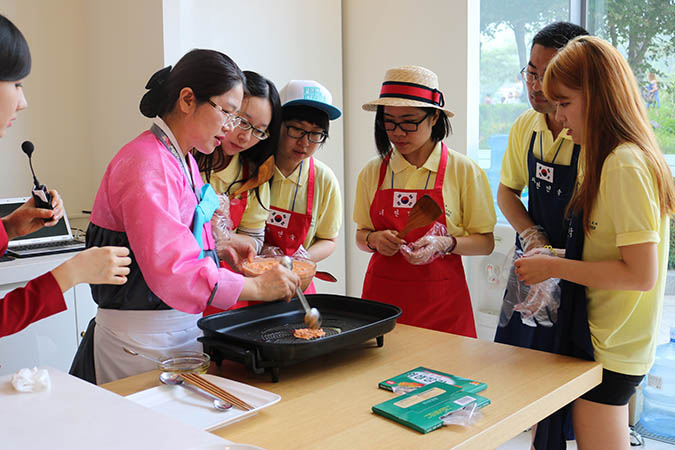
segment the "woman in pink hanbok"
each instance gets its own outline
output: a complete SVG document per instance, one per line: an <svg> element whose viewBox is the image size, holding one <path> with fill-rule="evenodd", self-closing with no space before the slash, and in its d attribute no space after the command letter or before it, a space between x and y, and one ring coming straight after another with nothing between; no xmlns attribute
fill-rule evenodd
<svg viewBox="0 0 675 450"><path fill-rule="evenodd" d="M156 368L152 362L126 354L121 348L127 346L158 359L180 351L201 351L202 345L196 339L202 334L195 324L208 304L226 310L238 300L257 300L268 301L291 297L300 281L296 275L280 266L258 277L248 278L219 267L210 221L217 199L209 185L204 185L190 150L194 148L203 153L211 153L240 120L237 114L243 98L244 74L228 56L213 50L192 50L173 67L162 69L153 75L146 86L148 90L139 104L142 114L154 119L151 127L121 149L107 167L93 206L87 237L87 246L117 245L130 248L132 258L131 271L124 286L92 286L93 296L99 307L96 317L91 321L71 368L71 373L89 381L101 384ZM239 246L220 253L231 258L247 258L254 253L250 247Z"/></svg>

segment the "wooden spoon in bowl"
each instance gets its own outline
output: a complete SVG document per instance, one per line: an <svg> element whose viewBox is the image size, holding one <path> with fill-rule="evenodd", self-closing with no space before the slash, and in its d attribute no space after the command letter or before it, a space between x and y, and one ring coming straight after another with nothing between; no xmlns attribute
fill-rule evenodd
<svg viewBox="0 0 675 450"><path fill-rule="evenodd" d="M235 191L230 195L230 199L234 198L239 195L245 192L261 185L269 180L273 175L275 162L274 155L270 155L259 167L256 175L254 178L250 178L245 182Z"/></svg>
<svg viewBox="0 0 675 450"><path fill-rule="evenodd" d="M412 230L430 225L442 215L442 208L428 195L423 195L410 210L406 226L397 234L402 240Z"/></svg>

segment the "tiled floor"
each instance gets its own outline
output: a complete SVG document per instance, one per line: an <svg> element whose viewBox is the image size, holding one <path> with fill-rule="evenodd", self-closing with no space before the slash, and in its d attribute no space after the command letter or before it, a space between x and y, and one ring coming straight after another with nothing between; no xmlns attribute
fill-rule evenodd
<svg viewBox="0 0 675 450"><path fill-rule="evenodd" d="M669 341L669 333L670 327L675 326L675 296L666 296L664 300L664 305L661 324L659 331L658 344L664 343ZM531 433L528 431L520 434L515 438L498 447L498 450L528 450L530 447L531 437ZM649 439L645 439L644 447L632 447L636 449L655 450L675 450L675 445ZM567 446L567 450L577 450L576 442L572 441L568 441Z"/></svg>
<svg viewBox="0 0 675 450"><path fill-rule="evenodd" d="M531 435L529 431L522 433L515 438L500 446L499 446L497 450L526 450L530 449ZM675 449L675 446L662 442L649 439L645 439L644 445L640 447L631 447L637 450L643 449L648 450L671 450ZM567 450L578 450L575 441L567 441Z"/></svg>

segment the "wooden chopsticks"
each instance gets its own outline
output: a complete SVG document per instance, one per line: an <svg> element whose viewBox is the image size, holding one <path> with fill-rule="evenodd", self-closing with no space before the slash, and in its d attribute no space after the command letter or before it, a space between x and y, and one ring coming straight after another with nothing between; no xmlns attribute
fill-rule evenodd
<svg viewBox="0 0 675 450"><path fill-rule="evenodd" d="M254 407L209 381L197 374L193 373L183 373L179 375L186 380L220 399L230 403L233 405L245 410L253 410Z"/></svg>

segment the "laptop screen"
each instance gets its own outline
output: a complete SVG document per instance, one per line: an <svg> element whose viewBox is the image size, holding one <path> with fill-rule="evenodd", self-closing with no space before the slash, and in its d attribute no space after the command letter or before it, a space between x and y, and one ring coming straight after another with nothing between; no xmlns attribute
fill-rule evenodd
<svg viewBox="0 0 675 450"><path fill-rule="evenodd" d="M10 249L13 245L23 245L35 243L40 243L72 239L69 223L64 212L64 215L54 227L44 227L37 231L30 234L12 239L9 244ZM0 217L6 216L18 208L27 201L31 197L24 197L22 198L0 199Z"/></svg>

